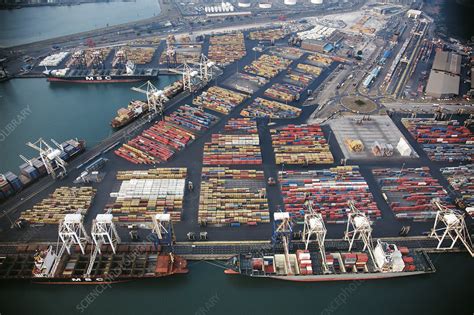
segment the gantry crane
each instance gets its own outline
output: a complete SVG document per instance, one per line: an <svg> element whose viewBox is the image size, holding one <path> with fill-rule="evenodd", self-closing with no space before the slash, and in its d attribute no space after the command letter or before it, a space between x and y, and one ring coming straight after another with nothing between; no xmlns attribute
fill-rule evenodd
<svg viewBox="0 0 474 315"><path fill-rule="evenodd" d="M472 241L464 219L464 215L461 211L448 208L440 203L439 199L432 201L438 209L433 227L429 236L438 240L437 250L447 250L452 249L457 241L461 241L471 256L474 257L474 251ZM443 242L450 239L452 243L447 246L443 246Z"/></svg>
<svg viewBox="0 0 474 315"><path fill-rule="evenodd" d="M327 265L326 259L325 246L325 239L327 232L323 218L321 214L314 211L312 202L313 201L309 200L306 202L307 212L304 216L303 241L305 244L305 249L307 250L310 242L315 241L318 245L320 252L323 270L324 273L329 273L329 269ZM314 235L314 240L311 239Z"/></svg>
<svg viewBox="0 0 474 315"><path fill-rule="evenodd" d="M355 240L362 240L364 245L362 250L367 251L370 257L374 263L376 270L380 270L376 263L374 255L374 251L372 237L372 230L371 223L369 219L365 214L365 213L359 210L355 207L354 203L351 199L348 203L349 207L347 214L348 218L346 229L344 236L344 240L349 241L349 251L351 251Z"/></svg>
<svg viewBox="0 0 474 315"><path fill-rule="evenodd" d="M169 213L163 213L159 214L155 214L152 218L153 223L152 232L157 238L157 244L172 245L173 241L173 228L171 218Z"/></svg>
<svg viewBox="0 0 474 315"><path fill-rule="evenodd" d="M60 157L63 151L63 148L57 142L52 139L51 140L57 147L56 149L41 138L40 138L35 142L28 142L27 145L32 148L38 151L40 157L46 168L48 174L55 178L65 176L67 173L66 167L67 163ZM62 169L57 175L56 172L57 169ZM27 161L24 157L21 158Z"/></svg>
<svg viewBox="0 0 474 315"><path fill-rule="evenodd" d="M291 240L292 229L292 225L289 214L288 212L275 212L274 214L273 231L272 242L274 246L281 243L283 247L285 260L284 261L286 274L290 275L293 274L289 257L289 248Z"/></svg>
<svg viewBox="0 0 474 315"><path fill-rule="evenodd" d="M164 93L164 91L159 89L149 81L138 87L132 87L132 90L146 95L149 108L150 111L156 114L163 115L164 109L164 104L169 100Z"/></svg>
<svg viewBox="0 0 474 315"><path fill-rule="evenodd" d="M102 253L101 248L104 245L109 245L111 248L113 253L116 254L117 246L121 241L113 221L113 215L109 212L102 214L98 214L93 222L91 234L93 242L93 246L91 255L88 267L86 272L86 276L89 276L91 274L97 255Z"/></svg>

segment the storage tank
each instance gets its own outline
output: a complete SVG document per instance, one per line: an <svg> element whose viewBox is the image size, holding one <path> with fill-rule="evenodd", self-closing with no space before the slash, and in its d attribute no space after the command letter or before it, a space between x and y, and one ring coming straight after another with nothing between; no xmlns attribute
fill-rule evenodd
<svg viewBox="0 0 474 315"><path fill-rule="evenodd" d="M259 8L264 9L269 9L273 6L272 5L271 3L264 2L259 3Z"/></svg>
<svg viewBox="0 0 474 315"><path fill-rule="evenodd" d="M252 5L251 4L249 1L245 0L241 0L238 2L238 6L242 8L248 8Z"/></svg>
<svg viewBox="0 0 474 315"><path fill-rule="evenodd" d="M312 4L316 4L320 5L323 4L323 0L310 0Z"/></svg>
<svg viewBox="0 0 474 315"><path fill-rule="evenodd" d="M284 0L284 4L287 5L291 6L296 5L297 1L298 0Z"/></svg>

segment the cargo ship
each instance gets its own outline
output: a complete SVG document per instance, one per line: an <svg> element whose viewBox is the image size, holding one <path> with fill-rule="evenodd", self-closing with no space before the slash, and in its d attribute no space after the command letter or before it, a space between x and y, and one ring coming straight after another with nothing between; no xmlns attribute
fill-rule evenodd
<svg viewBox="0 0 474 315"><path fill-rule="evenodd" d="M18 176L10 171L0 175L0 202L15 194L39 179L47 175L47 169L42 159L39 156L29 160L19 166L20 173ZM59 158L66 162L70 161L85 150L85 141L81 140L70 139L59 144ZM57 167L53 161L52 168Z"/></svg>
<svg viewBox="0 0 474 315"><path fill-rule="evenodd" d="M130 102L126 108L121 108L117 111L117 115L110 123L112 127L117 129L123 127L127 125L136 119L149 111L148 103L139 100L135 100ZM183 86L182 81L178 80L163 89L163 92L166 98L171 98L175 96L183 90Z"/></svg>
<svg viewBox="0 0 474 315"><path fill-rule="evenodd" d="M228 269L224 270L226 274L239 274L252 277L263 278L270 278L289 281L310 282L333 281L366 280L392 278L434 273L435 269L429 257L425 252L416 250L409 250L405 247L398 247L394 244L388 244L379 240L373 252L373 261L366 252L328 252L324 254L324 262L320 252L311 252L307 250L297 250L295 254L271 254L267 255L255 254L242 254L232 257L227 263Z"/></svg>
<svg viewBox="0 0 474 315"><path fill-rule="evenodd" d="M122 127L128 124L148 111L148 105L146 102L135 100L130 102L127 108L121 108L117 111L117 115L111 122L111 126L117 129Z"/></svg>
<svg viewBox="0 0 474 315"><path fill-rule="evenodd" d="M67 68L52 70L45 70L43 73L49 82L59 82L82 83L107 83L130 82L135 82L158 79L159 70L155 68L143 68L145 69L138 68L131 62L127 62L125 69L79 69Z"/></svg>
<svg viewBox="0 0 474 315"><path fill-rule="evenodd" d="M87 275L87 269L91 259L92 251L84 255L80 253L64 254L55 267L56 257L52 247L45 249L36 249L33 253L28 246L24 245L17 248L18 253L14 255L10 254L0 256L0 280L24 280L39 284L93 284L126 282L141 279L157 278L188 273L187 261L183 258L172 253L161 252L160 247L156 248L152 245L121 245L115 254L111 252L104 252L96 258L91 272ZM50 271L54 268L54 272Z"/></svg>

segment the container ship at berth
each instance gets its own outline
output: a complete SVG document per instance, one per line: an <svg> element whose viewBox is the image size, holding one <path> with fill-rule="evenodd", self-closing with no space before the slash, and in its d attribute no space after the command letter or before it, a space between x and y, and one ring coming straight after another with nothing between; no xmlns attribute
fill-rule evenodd
<svg viewBox="0 0 474 315"><path fill-rule="evenodd" d="M90 239L86 232L83 223L84 214L78 212L65 214L58 227L58 243L56 247L37 245L18 245L8 251L12 253L0 256L0 280L28 280L34 283L47 284L90 284L123 282L141 279L148 279L188 273L187 260L165 249L171 248L172 240L172 226L170 214L156 214L153 223L153 243L129 244L121 244L119 236L111 213L98 214L93 222Z"/></svg>
<svg viewBox="0 0 474 315"><path fill-rule="evenodd" d="M120 246L116 253L108 252L97 256L94 267L88 275L87 270L94 252L84 254L78 253L66 254L56 263L57 256L51 248L43 249L38 249L34 252L27 250L23 253L3 255L0 259L0 280L25 280L41 284L92 284L125 282L134 280L155 278L188 273L187 262L184 258L170 253L162 253L152 245ZM54 273L50 272L54 267Z"/></svg>
<svg viewBox="0 0 474 315"><path fill-rule="evenodd" d="M159 70L154 68L143 68L145 69L137 68L133 63L129 62L125 65L125 69L77 69L67 68L52 70L47 70L43 72L49 82L59 82L82 83L107 83L130 82L135 82L158 79Z"/></svg>
<svg viewBox="0 0 474 315"><path fill-rule="evenodd" d="M347 251L326 251L324 243L327 230L326 229L321 214L312 212L305 215L305 224L303 234L303 241L306 245L305 249L300 249L293 253L289 251L290 238L292 231L289 214L285 212L275 213L275 227L272 241L280 243L283 247L283 253L257 254L253 253L237 255L228 260L225 274L239 274L252 277L304 282L363 280L379 279L410 276L433 273L435 269L427 254L422 251L410 250L406 247L401 247L378 240L373 248L370 222L363 212L360 212L351 205L351 211L348 215L348 224L344 239L350 243ZM355 240L363 242L363 251L351 251ZM319 247L318 251L311 251L307 248L312 241Z"/></svg>
<svg viewBox="0 0 474 315"><path fill-rule="evenodd" d="M117 112L117 116L113 118L110 124L112 127L117 129L125 126L149 111L149 107L148 103L139 100L135 100L130 102L126 108L120 108ZM183 86L182 81L178 80L163 89L163 93L165 97L169 99L175 96L183 90Z"/></svg>
<svg viewBox="0 0 474 315"><path fill-rule="evenodd" d="M12 172L7 172L2 175L0 173L0 202L15 194L36 181L48 174L47 168L42 158L39 155L38 157L27 160L24 157L25 163L19 166L19 170L20 172L18 176ZM85 151L85 141L81 140L70 139L59 144L58 142L56 150L57 155L63 162L68 162ZM56 168L58 167L53 160L51 167Z"/></svg>

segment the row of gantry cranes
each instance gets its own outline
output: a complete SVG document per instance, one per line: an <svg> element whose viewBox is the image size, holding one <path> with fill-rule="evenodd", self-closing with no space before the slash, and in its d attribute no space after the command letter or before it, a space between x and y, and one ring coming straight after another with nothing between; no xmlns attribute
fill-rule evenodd
<svg viewBox="0 0 474 315"><path fill-rule="evenodd" d="M440 251L452 250L457 243L461 242L470 255L474 258L474 249L470 235L464 219L465 214L458 210L448 208L442 205L439 200L432 200L438 209L433 227L429 233L429 237L438 241L436 249ZM367 252L372 262L375 262L371 222L365 213L356 208L353 201L349 201L347 212L348 218L346 228L343 239L348 242L349 246L348 251L352 250L356 241L361 241L363 245L362 251ZM305 203L307 211L304 217L304 224L302 238L306 251L311 243L315 243L319 249L323 272L330 273L326 258L325 242L327 231L322 215L314 210L310 200ZM272 240L273 244L282 244L285 257L286 270L290 270L289 246L291 241L291 237L293 232L291 219L289 213L285 212L274 212L274 229ZM377 264L373 263L376 271L380 271Z"/></svg>
<svg viewBox="0 0 474 315"><path fill-rule="evenodd" d="M109 247L115 255L117 252L117 246L122 242L113 220L113 216L108 210L107 213L98 214L93 221L90 236L88 235L84 226L83 215L79 213L66 214L64 218L60 221L58 231L58 239L56 248L49 247L44 258L40 259L37 264L37 269L42 271L34 276L40 277L53 277L56 273L58 267L65 252L71 255L73 246L77 248L85 256L87 244L92 244L90 255L89 263L84 276L89 276L93 270L97 255L102 255L104 248ZM173 241L173 227L169 212L153 215L151 224L146 225L151 231L150 237L146 238L152 240L156 247L159 245L172 245Z"/></svg>
<svg viewBox="0 0 474 315"><path fill-rule="evenodd" d="M87 234L83 221L83 215L79 213L67 214L59 224L57 245L55 250L52 246L48 249L48 258L43 259L39 268L43 272L36 276L47 277L53 277L65 252L71 254L72 246L77 246L82 254L86 254L86 245L92 243L90 259L85 276L89 276L92 272L97 255L102 254L103 246L109 246L114 254L117 252L117 247L121 240L113 221L113 215L109 212L97 215L92 224L91 237ZM452 250L458 241L462 243L471 256L474 257L473 245L464 218L464 214L459 211L445 207L437 199L433 203L439 208L430 236L438 241L437 250ZM363 245L362 251L366 251L373 262L375 261L372 234L371 222L364 212L357 209L352 201L349 201L348 218L344 239L349 243L348 251L352 250L356 241L362 241ZM302 239L306 250L313 241L318 246L324 273L330 272L326 260L325 242L327 231L322 215L314 210L310 201L306 203L307 212L304 217L304 225ZM274 232L272 238L274 244L279 243L283 245L286 266L290 266L289 254L289 247L293 230L290 216L288 212L274 212ZM157 214L152 217L151 224L147 226L151 231L152 238L155 245L164 245L173 246L173 227L170 214L165 213ZM377 265L373 263L377 271Z"/></svg>
<svg viewBox="0 0 474 315"><path fill-rule="evenodd" d="M202 53L198 63L190 62L185 61L183 64L175 68L169 68L168 71L182 76L181 80L183 85L183 91L194 92L210 83L215 78L224 72L217 66L215 62L211 61ZM132 87L132 90L146 95L150 112L157 114L162 116L165 109L165 105L169 100L164 90L159 89L149 81L138 87Z"/></svg>

